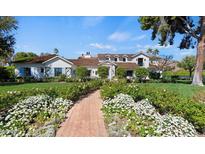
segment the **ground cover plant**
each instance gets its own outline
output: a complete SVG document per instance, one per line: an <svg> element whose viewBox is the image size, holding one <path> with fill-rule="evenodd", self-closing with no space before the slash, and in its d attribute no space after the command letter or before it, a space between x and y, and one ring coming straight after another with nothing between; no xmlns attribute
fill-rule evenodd
<svg viewBox="0 0 205 154"><path fill-rule="evenodd" d="M178 116L168 115L170 114L160 115L152 104L147 100L143 100L135 102L131 96L123 94L119 94L112 99L105 100L103 103L103 110L108 128L108 132L110 136L174 136L176 137L185 136L189 137L198 135L193 125L183 118Z"/></svg>
<svg viewBox="0 0 205 154"><path fill-rule="evenodd" d="M66 112L70 109L73 103L69 100L67 100L60 98L53 98L47 95L38 95L36 96L30 96L26 98L27 99L21 101L10 109L5 116L1 118L0 127L0 136L12 136L10 137L17 136L44 136L48 137L51 136L55 136L55 130L57 129L58 125L65 117Z"/></svg>
<svg viewBox="0 0 205 154"><path fill-rule="evenodd" d="M23 89L12 91L3 91L0 96L0 105L1 109L0 120L0 136L55 136L55 132L59 125L65 117L65 115L72 106L73 102L77 100L84 95L99 88L102 84L100 80L92 80L94 81L82 82L74 82L71 84L66 83L62 84L58 83L56 87L51 84L51 88L47 88L47 83L45 87L31 88L31 89L23 87ZM16 85L19 86L24 86L22 85ZM52 84L56 85L56 83Z"/></svg>
<svg viewBox="0 0 205 154"><path fill-rule="evenodd" d="M154 88L148 84L121 84L121 85L113 83L110 83L101 87L101 94L104 99L114 98L117 94L122 93L130 95L136 102L140 101L144 99L148 99L152 105L156 108L159 113L163 115L165 114L169 114L179 116L184 118L194 125L195 129L202 133L204 132L205 124L205 104L201 103L202 102L195 101L189 97L184 97L176 92L169 89L157 87Z"/></svg>

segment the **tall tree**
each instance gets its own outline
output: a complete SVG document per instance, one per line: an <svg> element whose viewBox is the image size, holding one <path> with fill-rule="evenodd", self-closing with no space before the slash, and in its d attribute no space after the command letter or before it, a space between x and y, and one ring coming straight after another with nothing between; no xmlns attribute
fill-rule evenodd
<svg viewBox="0 0 205 154"><path fill-rule="evenodd" d="M189 76L191 80L191 78L192 74L195 68L196 63L195 58L195 56L188 56L184 57L180 63L177 65L180 67L184 68L184 69L189 71Z"/></svg>
<svg viewBox="0 0 205 154"><path fill-rule="evenodd" d="M144 30L152 30L152 40L156 39L158 36L159 40L159 44L163 46L164 45L169 45L167 44L173 45L175 36L176 34L180 34L183 37L179 45L179 48L182 49L197 48L196 61L196 66L194 75L192 83L194 85L198 85L203 86L202 78L203 66L205 47L205 16L199 17L199 22L197 23L194 22L193 17L183 16L155 16L151 17L147 16L145 17L141 17L140 16L139 21L141 24L141 29Z"/></svg>
<svg viewBox="0 0 205 154"><path fill-rule="evenodd" d="M14 52L14 48L13 47L15 43L15 39L13 34L11 33L12 31L17 29L17 22L15 18L13 17L9 17L3 16L5 17L0 16L0 60L3 61L8 62L10 58L10 56L11 58Z"/></svg>
<svg viewBox="0 0 205 154"><path fill-rule="evenodd" d="M33 59L34 57L38 57L37 56L35 53L31 52L17 52L14 56L14 61L18 61L29 60Z"/></svg>

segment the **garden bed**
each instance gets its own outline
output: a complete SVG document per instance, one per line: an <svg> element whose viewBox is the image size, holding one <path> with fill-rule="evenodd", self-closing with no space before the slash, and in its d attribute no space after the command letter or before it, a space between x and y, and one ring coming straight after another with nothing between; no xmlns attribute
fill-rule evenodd
<svg viewBox="0 0 205 154"><path fill-rule="evenodd" d="M140 101L144 99L148 99L151 104L155 107L158 112L162 115L168 114L182 117L187 120L188 120L189 123L193 124L196 130L201 133L204 133L205 129L205 104L201 103L202 102L195 101L188 97L184 97L176 92L165 88L154 87L147 84L122 84L120 85L116 83L110 83L101 87L101 94L104 99L115 98L113 97L121 93L130 95L134 100L136 102Z"/></svg>
<svg viewBox="0 0 205 154"><path fill-rule="evenodd" d="M59 125L65 118L66 113L72 106L74 101L78 100L83 96L97 89L101 86L101 81L88 81L90 82L67 84L65 84L60 87L52 87L48 89L40 88L35 88L28 90L10 91L4 92L6 93L1 93L0 98L0 105L2 113L0 116L0 136L43 136L47 137L51 136L55 136L55 132Z"/></svg>
<svg viewBox="0 0 205 154"><path fill-rule="evenodd" d="M158 113L154 106L147 100L143 100L135 102L131 96L123 94L119 94L112 99L109 99L103 102L103 107L102 109L105 116L105 121L107 125L109 136L144 136L142 137L149 136L159 136L172 137L170 136L179 137L193 137L198 135L193 125L183 118L178 116L169 115L169 114L162 115Z"/></svg>

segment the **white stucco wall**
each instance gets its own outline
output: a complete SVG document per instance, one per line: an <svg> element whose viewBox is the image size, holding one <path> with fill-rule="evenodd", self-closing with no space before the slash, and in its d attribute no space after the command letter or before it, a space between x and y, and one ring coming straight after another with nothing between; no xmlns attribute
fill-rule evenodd
<svg viewBox="0 0 205 154"><path fill-rule="evenodd" d="M97 73L96 75L96 73L98 69L97 67L86 67L87 69L91 71L90 77L93 78L98 78L99 77Z"/></svg>
<svg viewBox="0 0 205 154"><path fill-rule="evenodd" d="M59 58L55 58L55 59L49 61L45 63L44 64L45 67L49 67L50 69L49 73L49 77L53 77L55 76L54 72L54 68L62 68L62 73L65 74L66 70L67 67L68 71L66 75L70 77L71 77L71 74L72 64L65 61Z"/></svg>
<svg viewBox="0 0 205 154"><path fill-rule="evenodd" d="M146 56L142 54L138 55L138 56L133 58L132 61L133 62L137 64L138 64L138 58L143 58L143 67L148 68L149 66L149 57Z"/></svg>

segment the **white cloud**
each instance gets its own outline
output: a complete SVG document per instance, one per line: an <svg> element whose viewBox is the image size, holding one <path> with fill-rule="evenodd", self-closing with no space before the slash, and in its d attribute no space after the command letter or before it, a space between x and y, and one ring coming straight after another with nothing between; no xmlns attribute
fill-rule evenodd
<svg viewBox="0 0 205 154"><path fill-rule="evenodd" d="M126 32L115 32L111 34L108 38L108 40L115 41L119 42L128 40L130 38L130 34Z"/></svg>
<svg viewBox="0 0 205 154"><path fill-rule="evenodd" d="M138 40L136 41L142 40L148 37L145 35L141 35L139 36L133 37L132 40Z"/></svg>
<svg viewBox="0 0 205 154"><path fill-rule="evenodd" d="M97 17L92 16L94 17L84 17L83 20L83 26L86 27L91 27L95 26L103 21L104 17L100 16L95 16Z"/></svg>
<svg viewBox="0 0 205 154"><path fill-rule="evenodd" d="M97 43L91 43L90 46L98 49L106 49L115 51L117 49L113 47L113 46L105 44Z"/></svg>

